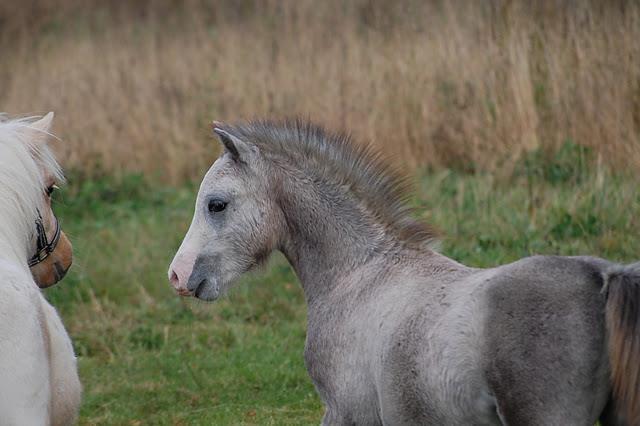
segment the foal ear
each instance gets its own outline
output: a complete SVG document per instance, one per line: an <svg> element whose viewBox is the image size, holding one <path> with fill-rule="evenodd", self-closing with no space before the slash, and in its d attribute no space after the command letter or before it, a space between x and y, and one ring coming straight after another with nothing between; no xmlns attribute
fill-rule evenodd
<svg viewBox="0 0 640 426"><path fill-rule="evenodd" d="M52 121L54 117L54 112L50 112L38 120L29 124L28 128L33 135L34 140L46 142L51 134Z"/></svg>
<svg viewBox="0 0 640 426"><path fill-rule="evenodd" d="M227 131L222 129L220 123L214 121L213 126L213 131L218 136L226 151L231 155L233 160L237 162L243 161L245 156L249 154L251 150L248 144L239 138L233 135Z"/></svg>

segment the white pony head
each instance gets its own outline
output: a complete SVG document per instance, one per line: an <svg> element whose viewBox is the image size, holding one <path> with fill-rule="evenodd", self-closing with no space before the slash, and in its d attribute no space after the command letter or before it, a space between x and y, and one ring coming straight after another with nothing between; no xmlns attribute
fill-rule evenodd
<svg viewBox="0 0 640 426"><path fill-rule="evenodd" d="M41 288L53 285L63 277L72 263L72 248L70 242L61 230L51 208L51 194L63 177L60 168L47 144L49 138L53 113L52 112L41 118L27 118L10 120L0 114L0 201L0 256L9 256L29 267L36 282Z"/></svg>

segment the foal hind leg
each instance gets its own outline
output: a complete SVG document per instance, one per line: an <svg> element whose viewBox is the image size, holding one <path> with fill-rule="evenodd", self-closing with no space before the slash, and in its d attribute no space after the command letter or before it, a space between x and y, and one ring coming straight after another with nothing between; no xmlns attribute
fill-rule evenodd
<svg viewBox="0 0 640 426"><path fill-rule="evenodd" d="M523 346L510 347L508 351L498 350L491 362L488 376L490 387L496 400L497 411L504 425L552 425L565 426L580 425L591 426L595 424L607 402L609 391L609 381L606 366L601 356L581 357L575 355L583 355L589 351L584 347L573 348L569 351L550 342L538 341L527 346L525 350L517 350Z"/></svg>
<svg viewBox="0 0 640 426"><path fill-rule="evenodd" d="M515 426L537 426L541 425L550 426L572 426L576 425L591 426L595 424L595 419L590 415L586 413L578 407L561 407L557 405L552 406L541 404L531 401L504 401L497 401L497 410L499 418L504 425Z"/></svg>
<svg viewBox="0 0 640 426"><path fill-rule="evenodd" d="M531 376L524 380L505 380L498 384L494 382L494 393L496 401L497 412L503 425L532 426L544 425L553 426L593 426L601 415L607 401L609 390L607 375L595 374L595 380L586 380L582 383L576 383L574 375L565 371L556 370L535 379ZM612 422L603 423L603 426L620 426L625 423ZM527 376L526 371L522 375Z"/></svg>
<svg viewBox="0 0 640 426"><path fill-rule="evenodd" d="M527 278L516 279L511 276L500 277L488 293L487 343L485 350L487 380L496 400L499 414L506 425L594 425L607 402L610 387L606 348L606 333L603 314L604 307L600 281L593 278L590 269L583 265L554 259L541 258L528 261L538 269L525 270ZM545 267L560 276L562 284L543 277Z"/></svg>

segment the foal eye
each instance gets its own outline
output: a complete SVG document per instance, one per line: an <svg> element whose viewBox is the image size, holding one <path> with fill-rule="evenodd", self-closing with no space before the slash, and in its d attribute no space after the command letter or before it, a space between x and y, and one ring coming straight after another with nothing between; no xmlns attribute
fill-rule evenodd
<svg viewBox="0 0 640 426"><path fill-rule="evenodd" d="M221 200L214 199L209 201L208 208L209 212L213 213L215 212L219 212L223 211L226 207L227 203Z"/></svg>

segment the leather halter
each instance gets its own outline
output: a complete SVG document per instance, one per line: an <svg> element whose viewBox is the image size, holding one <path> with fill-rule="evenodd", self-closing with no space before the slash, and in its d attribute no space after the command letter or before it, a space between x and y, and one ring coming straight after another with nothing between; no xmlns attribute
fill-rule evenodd
<svg viewBox="0 0 640 426"><path fill-rule="evenodd" d="M37 235L37 252L29 259L28 264L29 267L33 267L46 259L55 249L59 241L61 233L60 223L54 215L55 225L55 232L53 238L49 242L46 232L41 214L37 209L38 217L35 222Z"/></svg>

